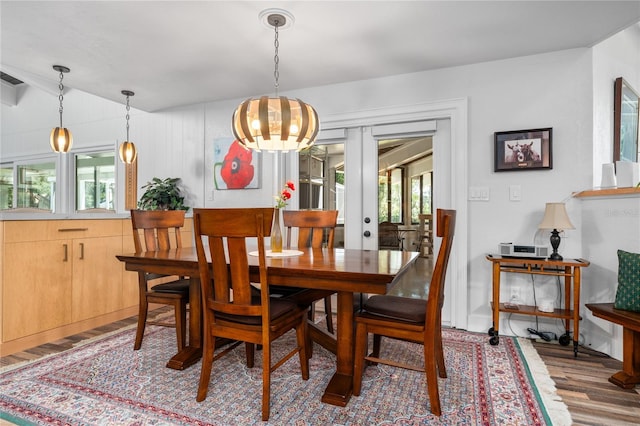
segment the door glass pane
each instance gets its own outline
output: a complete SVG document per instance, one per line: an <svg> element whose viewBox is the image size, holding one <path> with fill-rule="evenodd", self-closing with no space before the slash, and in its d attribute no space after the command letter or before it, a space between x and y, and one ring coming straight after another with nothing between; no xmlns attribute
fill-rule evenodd
<svg viewBox="0 0 640 426"><path fill-rule="evenodd" d="M419 215L421 211L421 180L420 176L414 176L411 180L411 223L415 224L419 223Z"/></svg>
<svg viewBox="0 0 640 426"><path fill-rule="evenodd" d="M396 168L391 171L391 223L402 223L402 198L402 169Z"/></svg>
<svg viewBox="0 0 640 426"><path fill-rule="evenodd" d="M378 210L379 222L385 222L389 221L389 195L387 174L388 173L384 172L379 174L378 181Z"/></svg>
<svg viewBox="0 0 640 426"><path fill-rule="evenodd" d="M13 177L13 165L0 165L0 210L6 209L10 209L14 207L14 201L13 186L14 182Z"/></svg>
<svg viewBox="0 0 640 426"><path fill-rule="evenodd" d="M344 208L345 204L344 193L345 178L344 159L344 143L332 144L317 143L310 148L303 150L299 153L299 186L300 192L299 205L300 209L325 210L338 210L338 215L334 238L334 247L339 248L344 247Z"/></svg>
<svg viewBox="0 0 640 426"><path fill-rule="evenodd" d="M432 214L432 198L432 172L422 174L422 189L421 213L426 214Z"/></svg>
<svg viewBox="0 0 640 426"><path fill-rule="evenodd" d="M52 211L55 205L56 174L55 161L52 161L18 165L17 170L18 181L17 184L17 196L15 200L15 208L34 208Z"/></svg>
<svg viewBox="0 0 640 426"><path fill-rule="evenodd" d="M78 211L97 208L109 210L115 210L115 156L114 152L105 152L101 153L81 154L76 155L76 210Z"/></svg>

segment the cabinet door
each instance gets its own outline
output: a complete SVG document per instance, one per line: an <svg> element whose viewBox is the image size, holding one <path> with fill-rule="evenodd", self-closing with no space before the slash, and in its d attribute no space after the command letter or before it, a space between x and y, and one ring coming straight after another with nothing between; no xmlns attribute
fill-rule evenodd
<svg viewBox="0 0 640 426"><path fill-rule="evenodd" d="M93 238L73 239L73 246L72 322L79 321L122 309L122 265L115 256L122 253L122 235Z"/></svg>
<svg viewBox="0 0 640 426"><path fill-rule="evenodd" d="M5 244L3 272L3 340L8 341L58 327L71 322L71 273L72 269L71 242L66 240L55 241L19 242Z"/></svg>

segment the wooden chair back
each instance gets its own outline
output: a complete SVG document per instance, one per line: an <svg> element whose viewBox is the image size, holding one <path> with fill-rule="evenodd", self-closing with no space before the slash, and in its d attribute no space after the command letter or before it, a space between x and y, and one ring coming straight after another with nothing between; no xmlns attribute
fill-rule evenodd
<svg viewBox="0 0 640 426"><path fill-rule="evenodd" d="M173 230L175 248L182 247L181 229L184 225L185 215L185 210L160 210L156 211L138 210L131 210L131 219L133 230L134 243L136 252L166 250L172 248L170 231ZM143 250L142 241L144 241L145 247Z"/></svg>
<svg viewBox="0 0 640 426"><path fill-rule="evenodd" d="M398 225L387 221L379 223L378 228L378 233L379 249L389 249L398 250L402 249L402 240L399 232Z"/></svg>
<svg viewBox="0 0 640 426"><path fill-rule="evenodd" d="M304 248L308 247L315 248L322 248L326 233L327 248L333 248L335 229L337 222L338 210L332 210L328 211L308 210L291 211L285 210L283 213L283 223L287 230L286 243L287 248L291 248L291 243L293 227L298 229L298 238L297 247Z"/></svg>
<svg viewBox="0 0 640 426"><path fill-rule="evenodd" d="M267 324L269 316L268 287L264 239L271 234L274 208L238 208L236 209L194 209L194 231L203 300L206 304L205 315L205 323L215 322L215 317L207 318L210 313L263 317L263 324ZM252 288L250 279L247 246L247 239L257 239L260 283L261 287L261 305L252 303ZM205 251L205 241L208 246L208 257ZM212 267L210 270L207 258L211 260Z"/></svg>
<svg viewBox="0 0 640 426"><path fill-rule="evenodd" d="M456 210L437 209L436 236L441 238L441 243L430 284L427 305L427 311L425 321L425 327L427 333L429 329L440 329L441 325L441 311L444 300L444 287L447 269L455 232L456 214Z"/></svg>

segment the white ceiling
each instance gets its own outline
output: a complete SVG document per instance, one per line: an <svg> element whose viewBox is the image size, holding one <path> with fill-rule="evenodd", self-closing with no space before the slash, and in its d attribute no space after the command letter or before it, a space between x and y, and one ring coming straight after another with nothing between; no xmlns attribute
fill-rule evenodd
<svg viewBox="0 0 640 426"><path fill-rule="evenodd" d="M58 76L51 66L58 63L72 70L64 78L65 86L123 103L122 88L136 92L130 103L137 109L152 111L193 103L274 94L274 31L259 21L259 13L268 8L282 8L293 14L295 21L291 27L280 30L280 92L297 89L420 71L594 45L621 30L640 21L640 1L136 1L2 1L0 5L1 32L0 69L30 84L47 84L55 94Z"/></svg>

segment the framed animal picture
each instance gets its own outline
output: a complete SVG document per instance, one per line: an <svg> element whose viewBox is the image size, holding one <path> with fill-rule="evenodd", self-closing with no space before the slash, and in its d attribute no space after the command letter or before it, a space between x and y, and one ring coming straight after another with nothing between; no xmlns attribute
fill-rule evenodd
<svg viewBox="0 0 640 426"><path fill-rule="evenodd" d="M498 172L503 171L531 170L542 169L552 169L552 128L539 128L541 129L519 130L513 131L495 132L494 137L494 171Z"/></svg>

